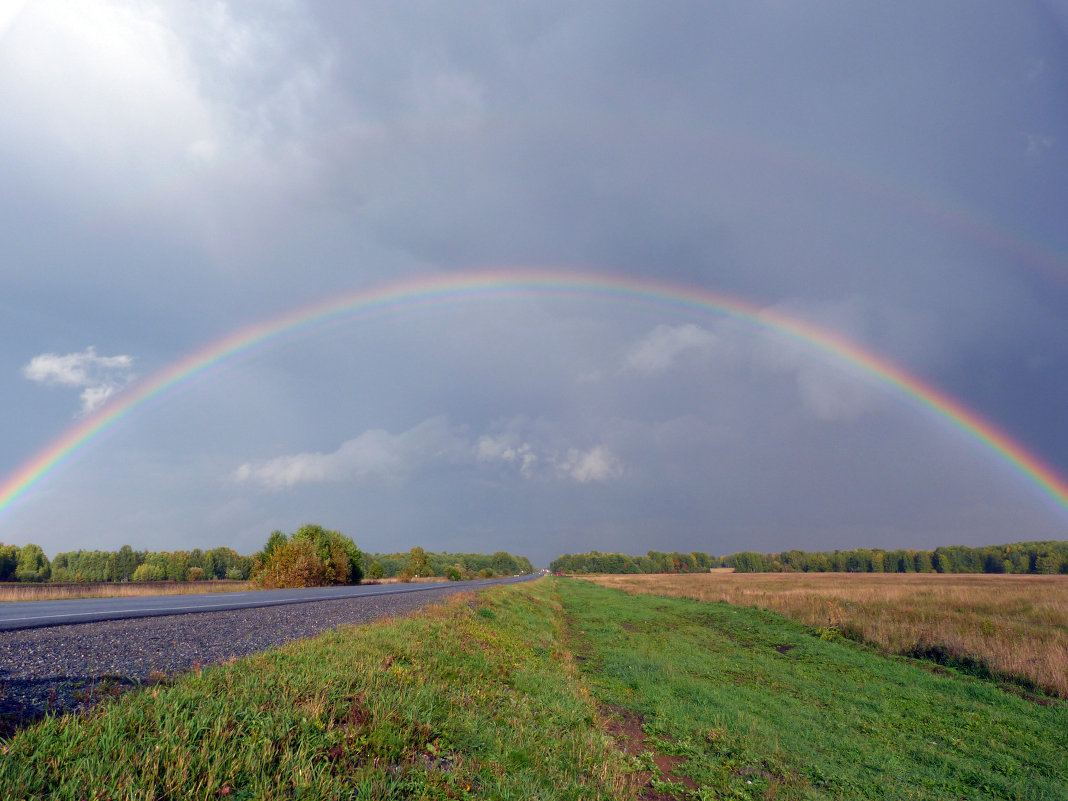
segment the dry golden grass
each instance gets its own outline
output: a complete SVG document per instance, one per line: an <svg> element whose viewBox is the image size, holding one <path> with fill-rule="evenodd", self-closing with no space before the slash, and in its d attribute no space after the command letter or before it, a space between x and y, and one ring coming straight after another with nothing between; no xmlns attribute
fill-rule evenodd
<svg viewBox="0 0 1068 801"><path fill-rule="evenodd" d="M62 600L68 599L109 597L129 597L159 595L195 594L254 590L260 589L253 581L207 580L203 581L173 582L78 583L51 584L47 583L0 583L0 602L11 601ZM399 578L384 578L375 580L364 580L365 584L387 584L400 582ZM442 582L446 579L437 577L411 579L413 583Z"/></svg>
<svg viewBox="0 0 1068 801"><path fill-rule="evenodd" d="M882 648L891 653L919 655L941 652L952 660L982 664L995 673L1068 699L1068 576L1004 575L788 573L782 574L715 571L709 574L596 576L586 578L597 583L629 592L676 596L766 608L812 626L836 627L845 635Z"/></svg>
<svg viewBox="0 0 1068 801"><path fill-rule="evenodd" d="M0 583L0 601L28 601L107 597L125 597L182 594L195 594L240 591L256 589L252 582L224 580L210 580L189 582L152 582L41 584L25 583Z"/></svg>

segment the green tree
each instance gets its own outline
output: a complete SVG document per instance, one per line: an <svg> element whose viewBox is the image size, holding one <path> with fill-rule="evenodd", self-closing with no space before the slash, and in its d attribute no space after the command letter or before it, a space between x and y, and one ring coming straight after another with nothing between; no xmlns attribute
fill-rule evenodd
<svg viewBox="0 0 1068 801"><path fill-rule="evenodd" d="M189 556L187 552L183 551L175 551L167 554L165 572L166 570L166 578L172 581L184 582L188 579L189 561Z"/></svg>
<svg viewBox="0 0 1068 801"><path fill-rule="evenodd" d="M871 572L871 552L867 549L859 549L847 552L846 567L847 572L852 572L856 573L863 572Z"/></svg>
<svg viewBox="0 0 1068 801"><path fill-rule="evenodd" d="M811 553L806 560L806 570L813 572L828 572L832 571L832 566L827 554L822 552Z"/></svg>
<svg viewBox="0 0 1068 801"><path fill-rule="evenodd" d="M698 569L704 571L711 569L712 565L712 557L704 552L696 551L691 554Z"/></svg>
<svg viewBox="0 0 1068 801"><path fill-rule="evenodd" d="M13 545L4 545L0 542L0 581L10 581L14 580L18 562L18 547Z"/></svg>
<svg viewBox="0 0 1068 801"><path fill-rule="evenodd" d="M933 557L933 563L934 567L938 573L952 573L957 572L956 565L953 559L952 554L941 548L936 548Z"/></svg>
<svg viewBox="0 0 1068 801"><path fill-rule="evenodd" d="M1036 562L1036 573L1043 574L1056 574L1061 572L1061 560L1058 555L1050 552L1047 552L1040 555Z"/></svg>
<svg viewBox="0 0 1068 801"><path fill-rule="evenodd" d="M15 578L15 571L18 566L18 546L10 545L4 545L0 542L0 581L13 581Z"/></svg>
<svg viewBox="0 0 1068 801"><path fill-rule="evenodd" d="M362 554L351 539L336 531L328 530L317 524L306 524L289 537L278 531L272 532L253 569L253 576L260 585L266 587L297 587L336 584L359 583L363 576Z"/></svg>
<svg viewBox="0 0 1068 801"><path fill-rule="evenodd" d="M519 565L515 557L508 553L503 551L498 551L493 554L491 558L491 567L497 574L504 575L514 575L520 572ZM620 560L620 567L622 565Z"/></svg>
<svg viewBox="0 0 1068 801"><path fill-rule="evenodd" d="M42 549L37 545L30 543L19 549L16 570L16 580L23 582L38 582L47 580L50 575L50 564Z"/></svg>
<svg viewBox="0 0 1068 801"><path fill-rule="evenodd" d="M161 581L167 577L164 568L157 564L145 562L137 567L132 575L132 581L137 582Z"/></svg>
<svg viewBox="0 0 1068 801"><path fill-rule="evenodd" d="M287 543L289 539L281 530L273 530L270 534L263 550L264 557L269 558L276 548Z"/></svg>
<svg viewBox="0 0 1068 801"><path fill-rule="evenodd" d="M52 561L51 566L51 577L53 581L62 582L73 581L73 574L69 571L68 554L61 552L56 555Z"/></svg>
<svg viewBox="0 0 1068 801"><path fill-rule="evenodd" d="M742 552L734 555L733 560L733 565L735 573L760 572L764 572L765 568L763 556L755 552Z"/></svg>
<svg viewBox="0 0 1068 801"><path fill-rule="evenodd" d="M416 546L409 551L407 569L410 575L414 577L420 577L432 575L432 572L428 563L426 553L422 547Z"/></svg>
<svg viewBox="0 0 1068 801"><path fill-rule="evenodd" d="M116 555L116 580L121 581L129 581L137 567L137 561L136 556L130 545L122 545Z"/></svg>
<svg viewBox="0 0 1068 801"><path fill-rule="evenodd" d="M337 531L324 529L320 524L305 524L292 536L291 541L304 540L311 542L318 557L327 569L326 576L329 583L344 584L358 584L363 577L362 553L351 539Z"/></svg>
<svg viewBox="0 0 1068 801"><path fill-rule="evenodd" d="M314 545L310 539L294 539L273 548L262 569L256 575L256 580L259 585L267 589L322 586L333 582L327 580L327 564L319 558Z"/></svg>

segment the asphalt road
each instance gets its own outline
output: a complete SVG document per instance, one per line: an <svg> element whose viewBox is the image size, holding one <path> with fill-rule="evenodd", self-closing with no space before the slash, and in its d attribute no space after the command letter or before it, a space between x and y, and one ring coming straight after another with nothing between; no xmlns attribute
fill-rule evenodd
<svg viewBox="0 0 1068 801"><path fill-rule="evenodd" d="M387 584L201 594L9 602L0 603L0 631L5 631L110 620L218 611L312 602L357 597L426 591L443 585L434 583ZM489 586L533 579L536 575L465 582L463 588L473 590Z"/></svg>

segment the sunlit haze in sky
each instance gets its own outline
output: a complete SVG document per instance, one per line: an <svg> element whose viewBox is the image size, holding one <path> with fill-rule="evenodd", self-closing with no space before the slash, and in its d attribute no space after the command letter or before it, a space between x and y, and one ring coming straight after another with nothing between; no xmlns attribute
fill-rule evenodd
<svg viewBox="0 0 1068 801"><path fill-rule="evenodd" d="M0 480L15 474L57 438L181 359L235 332L311 304L395 282L532 269L657 281L716 292L815 324L887 359L976 412L1060 473L1068 470L1068 3L948 3L590 2L341 3L59 1L0 4ZM260 548L270 531L316 522L350 535L363 550L513 551L540 565L565 552L894 548L1068 538L1068 511L982 443L852 366L768 328L694 306L530 291L492 298L429 297L283 338L198 374L135 410L52 469L0 514L0 541L57 551L84 549Z"/></svg>

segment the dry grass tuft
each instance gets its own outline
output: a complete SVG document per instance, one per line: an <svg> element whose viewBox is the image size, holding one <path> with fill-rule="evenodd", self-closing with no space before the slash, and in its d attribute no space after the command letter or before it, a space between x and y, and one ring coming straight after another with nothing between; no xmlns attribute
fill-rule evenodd
<svg viewBox="0 0 1068 801"><path fill-rule="evenodd" d="M934 657L944 661L970 665L1068 699L1068 576L927 574L759 573L737 574L717 570L711 574L594 576L588 580L628 592L675 596L766 608L812 626L835 627L846 636L883 648L890 653Z"/></svg>

